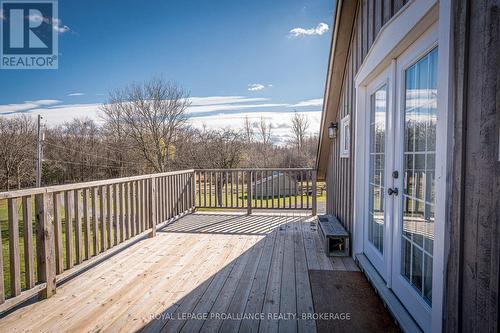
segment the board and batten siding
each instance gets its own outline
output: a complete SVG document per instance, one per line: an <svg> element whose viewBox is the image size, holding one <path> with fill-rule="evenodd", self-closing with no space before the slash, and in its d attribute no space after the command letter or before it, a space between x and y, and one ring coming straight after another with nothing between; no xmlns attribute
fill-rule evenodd
<svg viewBox="0 0 500 333"><path fill-rule="evenodd" d="M345 71L343 79L341 95L336 120L338 124L346 115L350 115L350 154L348 158L340 158L340 136L330 142L330 152L326 174L327 188L327 213L336 215L348 230L352 232L354 194L354 182L353 178L354 170L353 145L355 117L355 94L354 79L359 68L382 27L406 4L409 0L359 0L357 8L353 31L351 37Z"/></svg>
<svg viewBox="0 0 500 333"><path fill-rule="evenodd" d="M451 129L453 133L449 158L453 165L450 176L451 195L448 209L450 213L446 221L446 233L444 315L444 332L500 332L498 320L500 313L499 298L500 270L500 83L500 0L459 0L452 3L453 65L453 82L451 86L453 106L450 111L452 118Z"/></svg>

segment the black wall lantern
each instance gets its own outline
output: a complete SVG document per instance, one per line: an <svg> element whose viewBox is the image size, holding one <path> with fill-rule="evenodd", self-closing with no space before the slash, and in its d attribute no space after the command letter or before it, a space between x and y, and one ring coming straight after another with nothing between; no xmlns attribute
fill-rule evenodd
<svg viewBox="0 0 500 333"><path fill-rule="evenodd" d="M328 137L331 139L335 139L337 135L338 123L334 123L332 122L329 127L328 130Z"/></svg>

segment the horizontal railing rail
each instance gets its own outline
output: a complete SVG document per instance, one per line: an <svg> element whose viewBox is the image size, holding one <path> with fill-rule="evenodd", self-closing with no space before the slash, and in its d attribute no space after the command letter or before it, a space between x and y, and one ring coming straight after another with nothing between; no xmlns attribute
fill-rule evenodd
<svg viewBox="0 0 500 333"><path fill-rule="evenodd" d="M239 169L195 169L196 197L196 208L209 209L247 209L249 215L255 209L304 210L311 210L314 216L316 213L317 201L316 186L316 170L309 168L270 168L256 169L243 168Z"/></svg>
<svg viewBox="0 0 500 333"><path fill-rule="evenodd" d="M56 292L56 283L61 276L76 269L86 262L107 253L118 245L140 235L155 235L157 225L171 220L194 209L195 201L194 170L179 171L82 183L53 186L0 193L0 204L6 205L7 215L7 223L0 224L0 313L37 294L43 298L49 297Z"/></svg>
<svg viewBox="0 0 500 333"><path fill-rule="evenodd" d="M183 170L168 172L135 176L102 180L87 182L66 184L35 188L2 192L0 192L0 200L5 199L25 196L28 195L34 195L42 193L50 193L78 189L82 189L86 187L93 187L123 182L129 182L141 180L144 180L166 176L170 176L194 172L194 169L186 169L188 170Z"/></svg>

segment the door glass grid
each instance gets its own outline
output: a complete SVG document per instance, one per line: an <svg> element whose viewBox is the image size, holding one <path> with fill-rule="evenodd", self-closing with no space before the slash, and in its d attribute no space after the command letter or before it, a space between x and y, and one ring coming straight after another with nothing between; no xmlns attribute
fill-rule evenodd
<svg viewBox="0 0 500 333"><path fill-rule="evenodd" d="M385 161L385 147L386 127L387 105L387 89L385 85L370 96L370 164L369 187L369 204L368 239L380 253L383 253L384 215L384 200L385 190L384 183Z"/></svg>
<svg viewBox="0 0 500 333"><path fill-rule="evenodd" d="M437 47L405 71L405 101L404 118L405 134L403 164L404 169L403 190L403 205L402 260L401 273L420 294L429 305L432 301L432 272L434 229L435 187L435 156L436 134L437 82Z"/></svg>

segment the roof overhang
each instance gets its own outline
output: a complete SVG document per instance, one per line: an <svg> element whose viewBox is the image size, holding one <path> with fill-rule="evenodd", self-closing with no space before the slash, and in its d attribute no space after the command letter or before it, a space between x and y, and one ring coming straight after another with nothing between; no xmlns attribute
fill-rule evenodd
<svg viewBox="0 0 500 333"><path fill-rule="evenodd" d="M330 140L328 136L328 128L331 122L336 121L339 106L342 87L349 50L350 43L357 9L358 0L338 0L336 8L334 30L332 36L324 98L322 115L319 139L316 162L316 168L318 172L318 178L322 180L325 178L330 150Z"/></svg>

